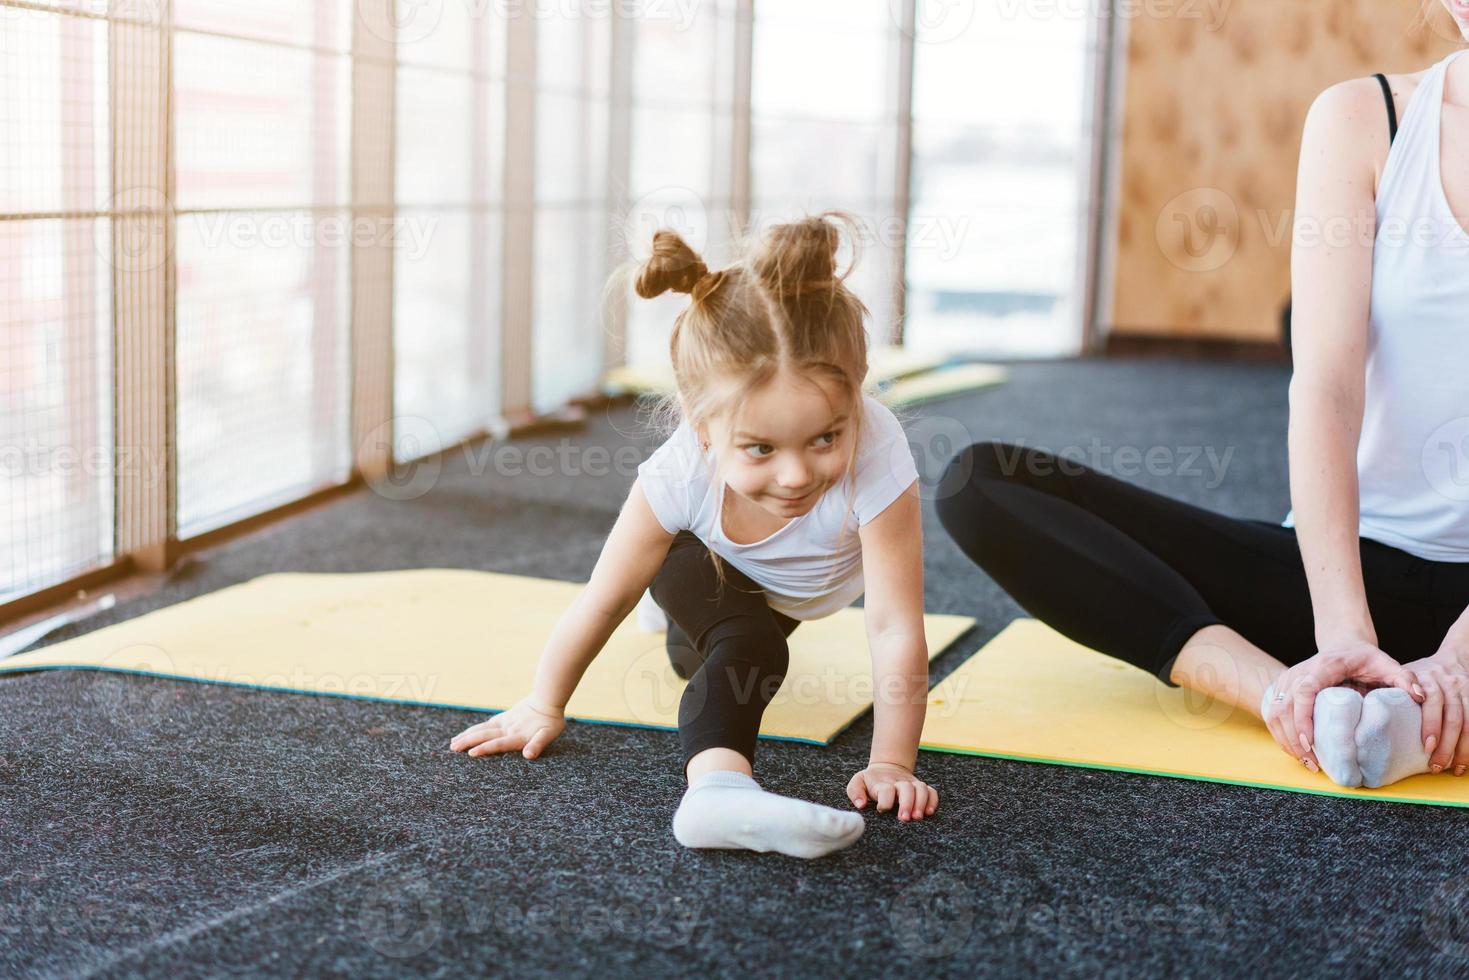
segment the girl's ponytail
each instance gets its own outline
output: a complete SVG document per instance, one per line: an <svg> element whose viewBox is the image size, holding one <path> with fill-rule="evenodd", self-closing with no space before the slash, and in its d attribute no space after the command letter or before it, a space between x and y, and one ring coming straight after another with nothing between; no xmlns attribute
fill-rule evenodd
<svg viewBox="0 0 1469 980"><path fill-rule="evenodd" d="M669 290L684 293L692 293L696 284L708 273L707 265L675 231L665 228L655 232L651 254L640 270L635 283L636 294L644 298L653 298Z"/></svg>
<svg viewBox="0 0 1469 980"><path fill-rule="evenodd" d="M841 229L829 219L834 219L847 226L849 232L854 231L851 216L842 212L828 211L815 216L775 226L766 234L752 260L754 271L770 293L783 299L797 299L812 295L831 295L851 271L856 259L856 237L853 233L853 262L840 276L836 272L836 257L842 241Z"/></svg>

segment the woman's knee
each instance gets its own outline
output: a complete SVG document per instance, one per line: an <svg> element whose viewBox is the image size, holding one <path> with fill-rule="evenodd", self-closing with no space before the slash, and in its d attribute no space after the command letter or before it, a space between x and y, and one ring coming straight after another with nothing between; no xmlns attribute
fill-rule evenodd
<svg viewBox="0 0 1469 980"><path fill-rule="evenodd" d="M946 466L942 481L944 485L960 485L978 480L1013 481L1017 476L1038 470L1044 472L1054 468L1057 458L1045 450L996 441L981 441L969 445L953 456Z"/></svg>
<svg viewBox="0 0 1469 980"><path fill-rule="evenodd" d="M992 442L977 442L957 452L947 463L941 476L934 499L936 512L943 526L952 533L955 527L972 520L975 507L985 499L987 484L1005 479L1006 473L1002 462L1007 458L1015 459L1022 450L1007 444Z"/></svg>

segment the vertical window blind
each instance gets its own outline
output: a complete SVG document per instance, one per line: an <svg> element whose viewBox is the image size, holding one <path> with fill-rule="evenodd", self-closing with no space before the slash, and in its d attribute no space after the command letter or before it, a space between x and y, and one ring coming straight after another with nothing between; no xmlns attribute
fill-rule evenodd
<svg viewBox="0 0 1469 980"><path fill-rule="evenodd" d="M906 344L914 349L948 354L1067 355L1079 352L1082 280L1079 270L1088 205L1081 195L1094 133L1088 129L1084 111L1096 47L1095 24L1063 3L1022 17L990 3L947 7L939 0L919 0L914 67L911 230L907 252Z"/></svg>
<svg viewBox="0 0 1469 980"><path fill-rule="evenodd" d="M351 0L254 0L249 4L208 0L174 0L172 52L176 298L178 535L187 538L346 479L350 470L348 375L350 182Z"/></svg>
<svg viewBox="0 0 1469 980"><path fill-rule="evenodd" d="M109 26L105 17L83 16L75 3L0 10L0 602L108 562L113 555L111 277L112 259Z"/></svg>
<svg viewBox="0 0 1469 980"><path fill-rule="evenodd" d="M503 219L502 169L505 107L505 31L499 18L474 15L469 4L447 3L431 9L437 20L414 29L413 11L403 9L400 22L410 25L397 44L396 173L396 227L393 349L395 366L394 416L421 431L424 447L449 445L486 429L499 408L499 257Z"/></svg>

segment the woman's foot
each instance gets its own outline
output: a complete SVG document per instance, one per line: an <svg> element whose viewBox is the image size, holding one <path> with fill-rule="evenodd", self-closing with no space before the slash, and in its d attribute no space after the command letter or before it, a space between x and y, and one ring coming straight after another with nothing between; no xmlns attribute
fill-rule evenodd
<svg viewBox="0 0 1469 980"><path fill-rule="evenodd" d="M1344 787L1356 787L1362 785L1363 779L1358 757L1356 734L1362 714L1364 700L1361 694L1347 687L1334 687L1321 692L1316 699L1313 717L1314 734L1313 745L1317 759L1323 771L1337 784Z"/></svg>
<svg viewBox="0 0 1469 980"><path fill-rule="evenodd" d="M1344 787L1358 787L1364 781L1359 763L1356 736L1363 708L1363 696L1356 691L1346 687L1333 687L1321 692L1316 699L1313 712L1313 748L1321 768L1334 783ZM1267 688L1261 703L1261 714L1273 707L1277 710L1288 710L1288 704L1274 704L1274 684Z"/></svg>
<svg viewBox="0 0 1469 980"><path fill-rule="evenodd" d="M1357 755L1365 787L1377 788L1429 770L1429 753L1425 750L1421 740L1422 714L1421 707L1407 692L1397 688L1380 688L1369 692L1364 699L1361 719L1356 732Z"/></svg>
<svg viewBox="0 0 1469 980"><path fill-rule="evenodd" d="M762 852L775 851L799 858L815 858L852 845L866 829L861 815L764 791L751 775L731 770L714 770L696 778L688 788L673 819L673 831L677 840L686 847L747 849Z"/></svg>

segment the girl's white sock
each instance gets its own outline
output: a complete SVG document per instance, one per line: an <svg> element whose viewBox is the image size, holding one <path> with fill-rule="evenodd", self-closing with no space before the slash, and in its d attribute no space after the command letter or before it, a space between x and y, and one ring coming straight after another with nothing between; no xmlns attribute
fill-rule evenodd
<svg viewBox="0 0 1469 980"><path fill-rule="evenodd" d="M734 848L764 852L775 851L795 857L814 858L844 848L855 842L866 829L862 815L767 792L750 776L738 771L716 770L699 777L689 786L673 819L673 833L680 843L689 848Z"/></svg>
<svg viewBox="0 0 1469 980"><path fill-rule="evenodd" d="M668 624L667 615L657 604L653 598L650 589L646 589L636 607L636 619L639 629L644 632L653 633L666 631Z"/></svg>
<svg viewBox="0 0 1469 980"><path fill-rule="evenodd" d="M1429 753L1425 751L1421 738L1422 707L1405 691L1398 688L1379 688L1371 691L1366 695L1356 737L1357 755L1365 785L1374 789L1417 774L1428 772Z"/></svg>

